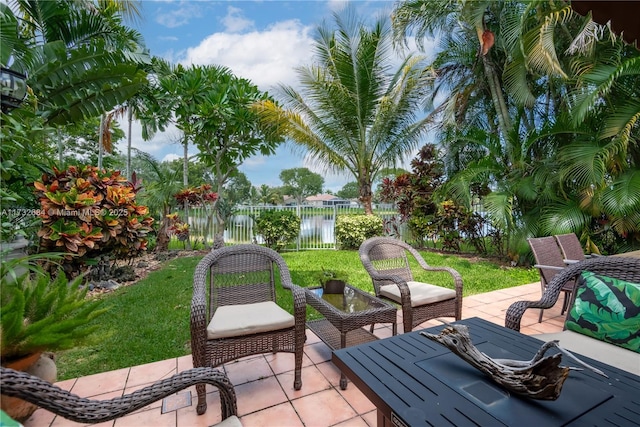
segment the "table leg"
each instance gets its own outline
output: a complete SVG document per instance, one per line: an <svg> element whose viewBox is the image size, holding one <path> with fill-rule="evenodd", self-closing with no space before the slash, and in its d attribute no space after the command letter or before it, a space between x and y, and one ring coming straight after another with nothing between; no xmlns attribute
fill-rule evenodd
<svg viewBox="0 0 640 427"><path fill-rule="evenodd" d="M340 386L341 390L345 390L347 387L347 382L348 382L346 377L341 371ZM339 348L345 348L346 346L346 332L341 332L341 347Z"/></svg>
<svg viewBox="0 0 640 427"><path fill-rule="evenodd" d="M377 427L395 427L392 423L390 419L385 416L384 415L382 411L378 409L377 412Z"/></svg>

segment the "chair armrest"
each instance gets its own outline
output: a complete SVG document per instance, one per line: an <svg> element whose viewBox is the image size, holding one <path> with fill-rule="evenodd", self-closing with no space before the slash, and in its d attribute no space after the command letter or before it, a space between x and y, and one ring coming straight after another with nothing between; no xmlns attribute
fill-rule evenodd
<svg viewBox="0 0 640 427"><path fill-rule="evenodd" d="M389 274L383 274L373 271L369 273L372 279L378 281L387 281L392 283L399 287L401 299L404 302L410 302L410 292L406 281L397 275Z"/></svg>
<svg viewBox="0 0 640 427"><path fill-rule="evenodd" d="M422 268L426 271L437 271L448 272L453 278L456 290L460 289L460 292L462 292L463 283L462 276L454 269L450 267L437 267L428 266Z"/></svg>
<svg viewBox="0 0 640 427"><path fill-rule="evenodd" d="M208 321L207 317L206 300L206 277L208 270L207 264L201 262L196 268L193 281L193 292L190 311L190 323L191 343L192 357L194 367L207 366L205 350L207 339L206 329Z"/></svg>
<svg viewBox="0 0 640 427"><path fill-rule="evenodd" d="M576 262L580 262L580 260L568 259L563 259L563 262L568 265L578 263Z"/></svg>
<svg viewBox="0 0 640 427"><path fill-rule="evenodd" d="M294 312L293 314L296 321L296 325L300 320L304 326L306 319L306 298L305 293L303 288L295 284L291 284L289 289L292 293L293 299L293 306Z"/></svg>
<svg viewBox="0 0 640 427"><path fill-rule="evenodd" d="M535 264L534 267L540 269L548 269L561 271L565 269L566 267L553 266L547 265Z"/></svg>
<svg viewBox="0 0 640 427"><path fill-rule="evenodd" d="M448 272L452 277L454 281L456 292L461 299L462 295L463 281L461 275L454 269L450 267L442 266L438 266L436 267L428 265L424 259L420 254L415 248L408 249L416 260L421 268L425 271L441 271Z"/></svg>
<svg viewBox="0 0 640 427"><path fill-rule="evenodd" d="M552 307L556 302L544 302L540 300L538 301L519 301L512 303L508 308L505 317L505 327L518 331L520 331L520 326L522 317L527 309L532 308L546 309Z"/></svg>
<svg viewBox="0 0 640 427"><path fill-rule="evenodd" d="M220 396L222 420L237 414L236 396L233 386L223 371L209 367L194 368L179 373L129 394L109 400L92 400L80 397L46 381L26 373L2 367L0 378L0 389L2 394L22 399L43 408L67 419L84 424L92 424L112 420L133 412L156 401L197 384L210 384L218 388Z"/></svg>

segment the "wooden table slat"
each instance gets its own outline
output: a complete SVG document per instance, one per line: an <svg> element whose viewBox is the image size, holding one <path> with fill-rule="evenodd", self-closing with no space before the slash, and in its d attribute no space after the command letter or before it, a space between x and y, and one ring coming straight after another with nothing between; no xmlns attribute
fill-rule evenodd
<svg viewBox="0 0 640 427"><path fill-rule="evenodd" d="M578 356L606 372L610 378L606 379L590 371L572 371L563 391L571 389L571 394L563 394L557 402L543 402L514 397L453 354L449 350L414 332L336 351L333 356L334 363L372 402L379 411L379 426L396 425L422 426L427 425L485 426L510 425L542 427L540 420L544 420L544 426L562 425L562 420L569 425L605 425L609 422L619 426L640 425L640 377L586 357ZM492 357L506 357L529 360L541 345L541 341L478 318L473 318L458 322L468 325L474 345ZM496 408L483 394L485 388L504 411L513 405L513 409L528 411L536 420L524 416L521 425L518 413L496 412ZM470 385L480 387L480 392L472 392L465 381L471 381ZM428 329L432 333L438 333L445 325ZM562 358L564 363L575 366L569 359Z"/></svg>

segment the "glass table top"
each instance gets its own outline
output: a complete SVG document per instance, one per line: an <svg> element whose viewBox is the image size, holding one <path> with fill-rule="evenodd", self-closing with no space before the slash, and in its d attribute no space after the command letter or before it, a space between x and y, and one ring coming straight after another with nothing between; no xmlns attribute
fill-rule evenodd
<svg viewBox="0 0 640 427"><path fill-rule="evenodd" d="M383 302L376 299L371 295L361 292L356 291L354 288L347 286L342 294L328 294L323 292L323 288L322 287L307 289L307 291L311 293L319 299L321 299L335 308L346 313L354 313L374 309L385 308L389 306Z"/></svg>

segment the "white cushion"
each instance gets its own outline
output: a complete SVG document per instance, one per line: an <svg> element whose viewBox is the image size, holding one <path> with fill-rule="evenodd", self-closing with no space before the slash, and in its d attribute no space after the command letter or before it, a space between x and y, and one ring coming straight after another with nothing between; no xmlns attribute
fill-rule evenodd
<svg viewBox="0 0 640 427"><path fill-rule="evenodd" d="M636 353L632 351L573 331L566 330L561 332L532 335L536 338L545 341L559 340L559 345L563 348L568 350L591 358L640 376L640 353ZM567 365L576 366L572 364L571 359L562 357Z"/></svg>
<svg viewBox="0 0 640 427"><path fill-rule="evenodd" d="M229 305L219 307L215 312L213 317L207 328L207 333L208 339L215 339L238 336L248 335L293 327L295 323L294 317L275 303L270 301L251 304Z"/></svg>
<svg viewBox="0 0 640 427"><path fill-rule="evenodd" d="M407 284L409 288L411 296L411 306L415 307L455 298L456 294L455 290L441 287L425 283L413 281L408 281ZM399 303L401 302L400 290L398 286L394 284L380 286L380 295L391 299Z"/></svg>

